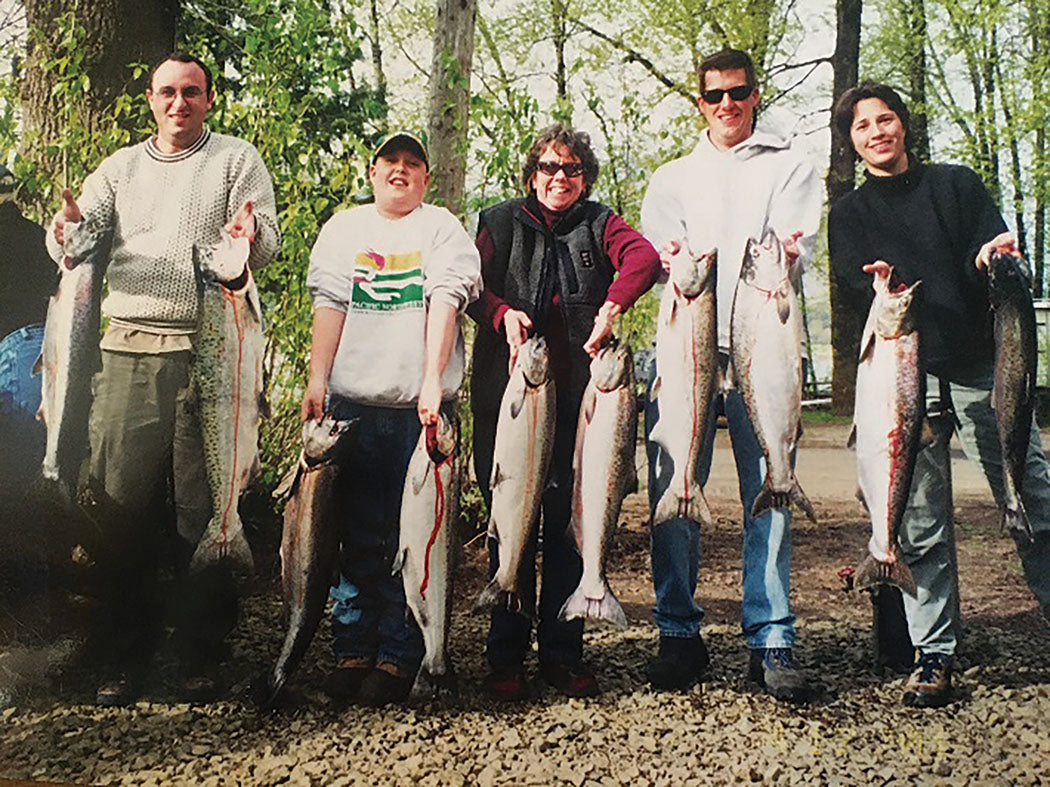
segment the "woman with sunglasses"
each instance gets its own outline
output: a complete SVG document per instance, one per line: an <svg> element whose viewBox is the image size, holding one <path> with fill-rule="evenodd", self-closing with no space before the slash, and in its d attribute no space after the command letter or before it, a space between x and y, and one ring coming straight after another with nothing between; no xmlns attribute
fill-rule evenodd
<svg viewBox="0 0 1050 787"><path fill-rule="evenodd" d="M481 255L484 293L467 311L479 324L474 347L471 380L475 472L487 505L492 502L489 486L497 416L511 366L522 343L532 334L546 337L557 394L556 432L548 486L542 505L543 570L537 617L540 672L546 682L568 696L593 696L600 691L593 673L582 662L583 621L559 622L558 612L581 578L582 564L569 531L572 482L572 458L579 407L589 376L589 361L611 334L612 322L654 284L661 270L658 255L649 242L608 207L588 198L600 170L587 134L556 123L541 132L529 150L523 169L526 197L511 199L480 212L477 245ZM529 696L523 663L531 637L531 619L499 608L493 612L485 652L491 671L485 681L486 692L497 700L519 700ZM536 528L520 580L525 609L535 594ZM493 575L498 565L498 551L490 540L490 565Z"/></svg>

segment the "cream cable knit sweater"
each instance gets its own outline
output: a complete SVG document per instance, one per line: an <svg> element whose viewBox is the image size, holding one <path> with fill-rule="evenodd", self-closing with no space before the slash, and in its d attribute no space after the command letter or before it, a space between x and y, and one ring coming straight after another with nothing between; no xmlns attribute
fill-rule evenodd
<svg viewBox="0 0 1050 787"><path fill-rule="evenodd" d="M162 334L192 334L197 326L197 295L192 262L193 245L209 246L219 239L219 232L248 199L253 202L257 225L250 261L257 268L274 258L280 243L271 178L256 149L249 142L205 130L200 140L187 150L174 154L161 153L153 139L117 151L86 179L78 203L85 218L96 227L113 229L112 245L107 273L108 293L102 308L114 325ZM48 231L48 252L56 262L62 258L62 250Z"/></svg>

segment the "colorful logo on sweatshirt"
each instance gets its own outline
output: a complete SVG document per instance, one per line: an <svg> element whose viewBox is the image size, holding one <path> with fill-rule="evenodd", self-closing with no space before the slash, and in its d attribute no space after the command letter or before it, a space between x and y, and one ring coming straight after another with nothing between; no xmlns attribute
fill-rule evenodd
<svg viewBox="0 0 1050 787"><path fill-rule="evenodd" d="M355 262L351 308L368 311L395 311L424 308L422 261L421 251L384 255L370 249L357 254Z"/></svg>

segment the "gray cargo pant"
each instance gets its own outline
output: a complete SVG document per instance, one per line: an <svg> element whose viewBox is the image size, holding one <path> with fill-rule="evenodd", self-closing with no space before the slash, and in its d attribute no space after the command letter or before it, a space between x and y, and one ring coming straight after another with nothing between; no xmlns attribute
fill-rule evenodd
<svg viewBox="0 0 1050 787"><path fill-rule="evenodd" d="M104 493L97 520L101 530L100 564L105 608L104 632L116 660L147 654L161 627L163 603L156 596L157 571L171 514L169 499L175 504L176 560L181 575L211 515L211 499L204 466L201 426L190 396L191 353L140 354L104 351L102 371L96 376L90 422L90 485ZM176 627L176 643L185 658L209 658L236 621L236 594L232 576L224 567L215 567L181 582L170 605Z"/></svg>
<svg viewBox="0 0 1050 787"><path fill-rule="evenodd" d="M942 384L938 377L928 376L927 408L930 412L952 410L957 422L947 413L929 418L935 440L917 456L909 501L900 532L901 547L918 587L917 598L903 593L911 640L922 652L955 653L958 601L954 563L955 553L949 442L954 431L967 457L981 468L997 503L1003 498L1002 459L991 395L994 372L991 363L968 376L963 383L952 382L943 386L951 401L942 401ZM1046 615L1050 616L1050 476L1038 429L1033 420L1021 498L1035 536L1033 541L1022 535L1015 538L1027 582Z"/></svg>

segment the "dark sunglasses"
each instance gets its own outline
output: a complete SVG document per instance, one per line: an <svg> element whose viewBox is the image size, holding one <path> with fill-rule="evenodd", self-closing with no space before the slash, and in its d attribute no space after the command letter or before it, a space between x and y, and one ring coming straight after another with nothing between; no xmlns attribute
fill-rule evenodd
<svg viewBox="0 0 1050 787"><path fill-rule="evenodd" d="M715 105L721 102L725 94L728 94L733 101L742 101L750 97L754 90L753 86L745 85L739 85L728 89L714 89L702 91L701 96L705 103Z"/></svg>
<svg viewBox="0 0 1050 787"><path fill-rule="evenodd" d="M562 170L567 178L572 178L582 175L584 168L583 164L579 162L567 162L539 161L537 164L537 169L544 174L552 177L556 175L559 170Z"/></svg>

